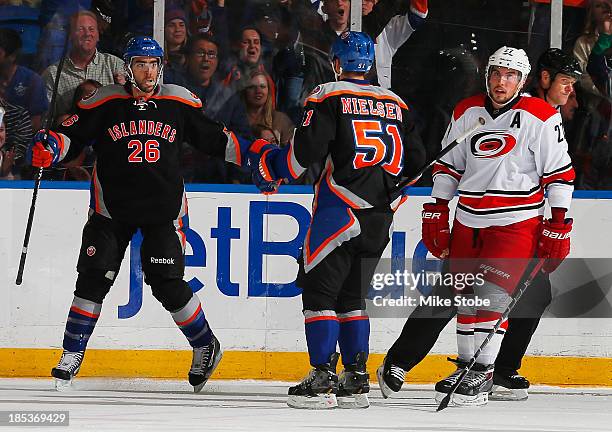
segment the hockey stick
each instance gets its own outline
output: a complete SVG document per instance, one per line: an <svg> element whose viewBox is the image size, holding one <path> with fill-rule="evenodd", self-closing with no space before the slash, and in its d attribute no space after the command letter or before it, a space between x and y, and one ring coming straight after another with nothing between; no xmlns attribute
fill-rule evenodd
<svg viewBox="0 0 612 432"><path fill-rule="evenodd" d="M482 126L485 124L485 120L483 117L479 117L473 127L460 136L442 150L427 164L420 169L415 175L408 179L406 179L397 184L391 191L391 194L396 193L416 180L428 169L438 160L448 153L460 143Z"/></svg>
<svg viewBox="0 0 612 432"><path fill-rule="evenodd" d="M38 193L43 173L43 169L41 166L36 174L32 197L25 234L23 244L16 281L16 285L21 285L23 277L31 232ZM61 57L57 69L52 94L49 111L45 123L43 142L47 144L49 134L55 113L58 89L60 78L68 49L70 31L67 31Z"/></svg>
<svg viewBox="0 0 612 432"><path fill-rule="evenodd" d="M505 321L519 300L533 280L541 270L546 260L547 259L539 259L527 278L514 296L504 312L470 360L467 366L463 369L456 382L448 393L440 403L436 411L440 411L444 409L448 406L450 399L476 362L476 360L482 351L499 329L503 321Z"/></svg>

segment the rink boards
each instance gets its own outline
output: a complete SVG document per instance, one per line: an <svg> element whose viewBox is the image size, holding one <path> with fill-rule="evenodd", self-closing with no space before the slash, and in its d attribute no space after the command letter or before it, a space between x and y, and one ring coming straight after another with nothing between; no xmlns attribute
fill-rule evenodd
<svg viewBox="0 0 612 432"><path fill-rule="evenodd" d="M186 234L188 241L186 279L201 299L206 315L227 353L216 377L296 380L308 369L299 292L294 283L297 266L295 258L309 223L312 195L307 187L284 187L281 194L268 197L258 195L252 186L193 185L188 188L190 228ZM56 359L76 277L75 269L82 227L87 217L88 185L81 183L45 183L39 194L23 284L16 287L15 279L31 197L31 182L0 182L0 288L3 300L0 304L0 376L45 376ZM158 304L141 280L137 237L127 253L115 285L104 303L102 314L91 341L82 375L114 376L182 377L190 360L188 346L167 312ZM612 325L609 319L551 319L542 321L532 341L523 370L536 382L548 384L612 385ZM572 237L572 257L611 258L612 193L579 193L571 211L575 221ZM411 258L420 255L420 207L428 199L429 189L414 189L414 193L396 214L393 238L384 256ZM431 382L448 370L444 355L457 351L452 322L442 334L428 358L411 375L413 382ZM371 349L372 353L384 353L395 339L404 322L404 318L378 318L372 320ZM376 367L383 357L373 354L369 366Z"/></svg>

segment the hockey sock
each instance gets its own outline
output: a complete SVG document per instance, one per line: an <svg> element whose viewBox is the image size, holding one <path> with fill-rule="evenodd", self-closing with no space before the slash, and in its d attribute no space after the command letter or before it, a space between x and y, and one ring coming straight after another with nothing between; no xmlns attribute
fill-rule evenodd
<svg viewBox="0 0 612 432"><path fill-rule="evenodd" d="M331 310L316 311L304 310L305 322L305 332L311 366L317 366L329 363L331 355L335 353L338 340L339 330L339 323L335 312Z"/></svg>
<svg viewBox="0 0 612 432"><path fill-rule="evenodd" d="M84 299L75 296L69 311L65 330L64 334L63 345L64 350L72 352L77 352L85 350L89 339L95 327L101 311L102 304L93 302L89 300Z"/></svg>
<svg viewBox="0 0 612 432"><path fill-rule="evenodd" d="M366 357L369 352L369 345L370 325L369 318L365 310L357 310L338 314L339 323L339 337L338 341L342 359L342 363L346 365L356 364L356 355L360 352L366 352Z"/></svg>
<svg viewBox="0 0 612 432"><path fill-rule="evenodd" d="M482 344L501 316L502 314L498 312L486 311L479 310L477 314L474 332L474 342L476 349ZM508 327L508 321L506 318L502 323L499 329L493 336L489 342L484 348L476 360L479 363L486 365L492 364L494 363L499 352L504 335Z"/></svg>
<svg viewBox="0 0 612 432"><path fill-rule="evenodd" d="M464 306L459 306L458 309L456 329L458 352L458 357L460 360L469 361L475 352L475 347L474 330L476 318L476 312L475 308ZM470 297L473 295L467 294L463 297Z"/></svg>
<svg viewBox="0 0 612 432"><path fill-rule="evenodd" d="M184 307L171 313L172 317L179 328L183 333L192 347L202 347L208 345L212 339L212 332L204 315L199 298L194 294Z"/></svg>

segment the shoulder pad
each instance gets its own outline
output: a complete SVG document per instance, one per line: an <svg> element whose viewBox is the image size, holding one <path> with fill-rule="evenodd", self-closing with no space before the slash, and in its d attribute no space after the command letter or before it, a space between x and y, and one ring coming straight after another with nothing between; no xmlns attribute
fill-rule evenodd
<svg viewBox="0 0 612 432"><path fill-rule="evenodd" d="M77 106L82 109L91 109L97 107L110 100L117 99L128 99L132 96L126 92L125 88L121 85L112 84L98 88L78 102Z"/></svg>
<svg viewBox="0 0 612 432"><path fill-rule="evenodd" d="M453 112L453 118L455 121L461 117L469 108L476 107L484 107L485 105L486 96L483 92L482 94L478 94L464 99L457 103Z"/></svg>
<svg viewBox="0 0 612 432"><path fill-rule="evenodd" d="M544 100L538 97L527 96L523 96L519 102L512 109L520 109L524 110L528 112L539 119L544 122L554 115L558 113L557 109Z"/></svg>
<svg viewBox="0 0 612 432"><path fill-rule="evenodd" d="M378 86L357 84L345 81L340 81L336 82L331 82L319 85L314 89L306 99L304 103L318 103L330 97L337 96L354 96L371 97L375 99L385 100L394 102L404 109L408 109L406 105L399 96L387 89Z"/></svg>
<svg viewBox="0 0 612 432"><path fill-rule="evenodd" d="M181 86L173 84L162 84L158 93L151 98L154 99L162 99L174 100L196 108L201 108L202 104L201 100L193 93L187 89Z"/></svg>

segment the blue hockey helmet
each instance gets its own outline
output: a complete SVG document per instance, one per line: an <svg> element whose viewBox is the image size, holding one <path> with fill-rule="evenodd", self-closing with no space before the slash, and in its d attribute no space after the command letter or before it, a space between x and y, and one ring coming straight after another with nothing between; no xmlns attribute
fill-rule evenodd
<svg viewBox="0 0 612 432"><path fill-rule="evenodd" d="M341 34L334 42L331 49L330 56L330 60L339 59L342 70L346 72L352 72L365 73L369 71L374 62L374 43L369 35L363 32L347 31Z"/></svg>
<svg viewBox="0 0 612 432"><path fill-rule="evenodd" d="M139 87L135 81L132 69L132 61L134 57L151 57L158 58L159 64L158 74L155 85L159 84L163 67L163 59L164 53L162 47L153 38L145 36L136 36L128 41L123 58L128 78L133 85Z"/></svg>

